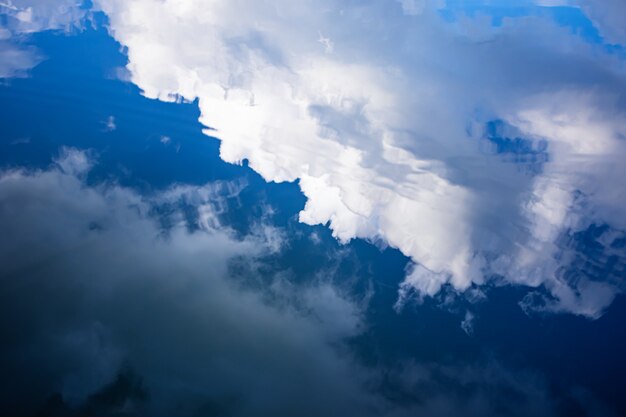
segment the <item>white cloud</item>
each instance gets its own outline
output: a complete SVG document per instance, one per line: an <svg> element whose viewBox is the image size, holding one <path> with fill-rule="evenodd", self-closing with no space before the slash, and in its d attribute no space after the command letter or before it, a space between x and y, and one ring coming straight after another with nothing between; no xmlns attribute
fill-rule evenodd
<svg viewBox="0 0 626 417"><path fill-rule="evenodd" d="M8 373L7 387L0 394L4 410L10 409L21 415L34 415L52 392L60 392L71 408L78 408L93 393L112 381L120 367L130 366L143 381L148 394L145 404L118 401L113 411L155 416L192 416L221 413L233 416L383 416L387 417L473 415L555 415L557 405L545 379L532 373L507 370L496 362L456 364L395 363L389 366L365 366L344 341L361 333L365 326L363 305L323 279L325 268L316 269L317 279L303 283L289 280L287 274L277 274L261 289L253 285L264 255L273 252L274 238L257 233L236 238L227 227L203 224L199 230L190 231L178 210L158 210L165 206L187 205L200 212L212 211L219 218L219 201L236 199L245 182L217 182L201 186L181 185L145 196L112 183L86 184L84 173L93 163L88 154L68 147L48 170L15 170L0 172L0 315L11 318L10 325L1 326L0 366ZM168 216L170 227L159 227L159 216ZM605 406L588 393L585 398L598 406ZM243 262L248 268L241 277L238 262ZM391 388L397 401L383 394ZM514 405L508 400L512 394L517 400ZM107 406L105 397L96 406ZM471 323L470 312L465 321Z"/></svg>
<svg viewBox="0 0 626 417"><path fill-rule="evenodd" d="M404 12L409 15L417 15L423 12L426 6L426 0L397 0L401 5Z"/></svg>
<svg viewBox="0 0 626 417"><path fill-rule="evenodd" d="M330 38L324 37L320 32L318 42L324 46L324 51L328 54L332 53L334 50L334 44L333 42Z"/></svg>
<svg viewBox="0 0 626 417"><path fill-rule="evenodd" d="M62 172L69 175L78 176L85 175L92 168L93 162L89 155L86 152L72 148L62 147L60 154L54 161L56 165L60 168Z"/></svg>
<svg viewBox="0 0 626 417"><path fill-rule="evenodd" d="M105 131L110 132L115 131L117 128L115 117L111 115L111 116L108 117L104 123L103 121L103 123L105 127Z"/></svg>
<svg viewBox="0 0 626 417"><path fill-rule="evenodd" d="M461 327L464 332L468 335L472 336L474 329L474 322L475 318L474 314L470 311L468 310L465 315L464 318L461 323Z"/></svg>
<svg viewBox="0 0 626 417"><path fill-rule="evenodd" d="M82 2L75 0L57 0L53 2L45 0L8 0L0 3L0 79L7 78L23 77L27 75L29 70L33 68L43 60L43 55L31 46L23 45L25 39L28 34L48 30L63 30L68 31L75 27L85 17L86 11L82 6Z"/></svg>
<svg viewBox="0 0 626 417"><path fill-rule="evenodd" d="M41 62L41 55L33 48L20 46L13 43L0 40L0 79L5 78L13 78L23 76L32 68Z"/></svg>
<svg viewBox="0 0 626 417"><path fill-rule="evenodd" d="M485 21L465 19L450 25L440 19L434 7L416 2L396 2L394 8L374 2L298 1L210 1L100 0L96 2L110 18L112 35L128 48L130 78L150 97L169 101L198 98L202 123L214 129L206 132L221 138L221 158L234 164L245 160L268 181L296 181L308 199L299 219L306 224L329 224L334 236L344 242L353 238L382 239L418 263L402 287L401 294L433 295L448 283L461 292L495 274L502 274L509 283L546 287L562 310L595 317L607 306L587 293L592 287L565 282L557 273L563 262L556 260L561 235L588 227L590 219L623 229L624 209L619 191L586 193L584 208L574 200L581 187L592 191L593 183L616 184L624 174L616 156L624 153L623 105L624 73L615 57L606 56L567 30L541 18L506 19L502 27L490 28ZM484 152L483 122L498 118L532 143L545 141L549 163L540 163L537 175L497 153ZM319 47L320 34L333 42L333 55ZM584 155L586 168L580 172L579 158ZM596 305L582 305L582 299L599 301ZM576 110L583 118L562 116ZM570 298L561 288L579 294ZM611 283L609 288L614 294L620 289ZM571 101L581 99L575 110Z"/></svg>
<svg viewBox="0 0 626 417"><path fill-rule="evenodd" d="M82 0L57 0L53 1L45 0L9 0L4 2L0 2L0 13L3 13L12 18L9 24L17 33L28 33L39 32L47 30L62 30L69 31L77 26L75 25L82 20L86 13Z"/></svg>

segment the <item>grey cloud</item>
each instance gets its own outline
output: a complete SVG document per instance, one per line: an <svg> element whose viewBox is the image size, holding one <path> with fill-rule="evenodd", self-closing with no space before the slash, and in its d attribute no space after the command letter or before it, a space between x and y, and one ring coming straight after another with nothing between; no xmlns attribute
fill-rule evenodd
<svg viewBox="0 0 626 417"><path fill-rule="evenodd" d="M224 207L218 200L235 199L244 183L219 183L196 187L181 185L148 196L108 183L85 185L86 171L94 162L83 152L67 148L49 169L41 171L11 170L0 174L0 367L3 371L0 407L11 415L38 410L45 415L171 415L374 416L523 415L558 415L554 399L539 376L508 370L492 361L470 365L430 365L413 362L392 367L364 365L345 342L364 330L363 311L367 304L350 297L323 278L325 270L308 283L294 284L287 274L277 274L266 287L245 284L256 277L232 272L233 263L246 263L246 274L254 274L265 255L273 252L274 242L261 233L237 238L226 226L199 221L196 228L185 227L185 218L172 211L153 208L182 201L197 208ZM172 216L172 221L160 222L158 216ZM515 408L505 401L510 397L518 403Z"/></svg>
<svg viewBox="0 0 626 417"><path fill-rule="evenodd" d="M70 404L77 404L114 377L116 370L127 360L145 380L151 394L150 411L163 416L177 409L184 416L206 401L240 397L238 415L254 409L256 415L331 415L359 409L369 403L359 385L365 376L333 346L352 333L359 320L354 306L331 287L308 288L296 307L290 294L273 294L286 300L278 307L267 305L262 294L240 288L238 281L229 281L229 262L236 259L254 259L272 250L262 234L238 239L226 228L205 226L193 233L174 223L165 235L150 214L151 207L191 193L190 189L173 189L150 200L115 185L85 186L74 168L81 159L77 150L66 150L54 169L36 172L12 171L3 173L0 179L0 241L2 333L2 368L15 377L3 381L2 403L15 401L33 405L49 388L60 392ZM208 186L194 192L207 204L222 197ZM340 312L344 318L336 324L330 313Z"/></svg>

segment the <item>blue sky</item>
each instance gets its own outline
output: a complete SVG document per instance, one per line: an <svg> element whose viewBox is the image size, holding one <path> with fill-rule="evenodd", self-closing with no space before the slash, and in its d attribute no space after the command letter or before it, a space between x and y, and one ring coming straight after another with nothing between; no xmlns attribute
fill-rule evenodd
<svg viewBox="0 0 626 417"><path fill-rule="evenodd" d="M329 415L397 416L498 415L614 416L626 413L622 392L626 373L623 293L626 268L623 173L625 156L623 30L618 23L625 9L618 3L534 2L311 2L97 1L87 4L14 0L0 5L0 260L2 408L7 415Z"/></svg>

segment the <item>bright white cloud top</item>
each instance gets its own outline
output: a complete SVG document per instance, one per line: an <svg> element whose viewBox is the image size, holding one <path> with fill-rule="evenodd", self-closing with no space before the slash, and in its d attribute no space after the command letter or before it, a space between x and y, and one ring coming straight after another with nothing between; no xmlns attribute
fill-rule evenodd
<svg viewBox="0 0 626 417"><path fill-rule="evenodd" d="M551 294L550 298L527 297L525 307L599 317L624 285L611 273L599 278L580 266L572 276L571 265L589 265L571 237L593 225L606 226L595 241L603 247L605 257L620 256L618 243L626 227L626 163L625 73L623 59L600 43L592 43L548 18L537 16L508 19L493 27L488 16L459 14L451 23L442 18L437 4L422 1L234 0L96 0L96 4L109 17L111 34L127 49L131 79L148 97L162 100L197 99L207 134L221 139L221 158L234 164L245 160L268 181L297 181L308 200L299 218L306 224L327 224L342 243L354 238L384 241L411 258L414 264L400 291L401 303L408 295L433 296L447 283L460 292L489 280L544 288ZM591 7L599 25L609 13L598 4ZM605 19L614 44L620 33ZM511 138L498 144L494 137Z"/></svg>

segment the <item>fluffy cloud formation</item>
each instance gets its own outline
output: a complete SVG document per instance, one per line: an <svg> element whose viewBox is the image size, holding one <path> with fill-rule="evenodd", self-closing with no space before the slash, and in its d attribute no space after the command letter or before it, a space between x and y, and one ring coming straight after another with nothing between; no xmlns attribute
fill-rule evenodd
<svg viewBox="0 0 626 417"><path fill-rule="evenodd" d="M246 283L259 277L241 276L234 264L246 263L253 274L266 255L275 251L275 245L262 234L237 237L226 227L217 225L220 211L236 198L243 184L227 182L193 186L181 185L147 196L111 183L87 184L86 179L94 162L85 152L64 148L60 158L47 171L11 170L0 173L0 347L0 367L3 371L0 410L7 415L68 415L189 416L208 415L243 416L403 416L559 415L559 401L581 402L576 398L555 398L540 374L507 370L494 361L459 364L398 363L390 368L361 364L345 341L363 330L362 306L325 281L294 284L277 274L268 288L256 289ZM212 212L213 225L203 220ZM192 220L184 208L193 208Z"/></svg>
<svg viewBox="0 0 626 417"><path fill-rule="evenodd" d="M232 264L245 262L251 272L276 245L259 233L237 238L224 226L215 227L203 220L210 210L218 223L220 209L238 196L242 183L212 183L201 186L177 186L146 197L111 183L87 185L85 180L94 162L85 152L66 148L55 164L45 171L10 170L0 173L0 317L0 365L4 373L0 407L7 415L74 415L115 415L342 416L485 415L554 415L557 408L542 378L528 373L513 373L492 362L458 366L412 363L388 369L361 365L344 342L362 330L362 307L327 282L293 284L278 275L266 289L253 289L245 283L256 278L234 274ZM500 397L500 389L525 400L513 409ZM182 209L171 208L189 206L197 212L192 228ZM401 394L387 396L385 390Z"/></svg>
<svg viewBox="0 0 626 417"><path fill-rule="evenodd" d="M228 271L233 261L253 263L274 250L274 243L257 234L237 239L226 227L214 228L204 221L210 210L217 219L220 206L236 196L240 184L210 184L200 187L179 186L147 198L112 184L87 187L83 180L91 165L85 153L67 148L54 167L46 171L7 171L0 176L0 276L2 323L1 366L6 375L1 401L3 411L18 416L24 406L37 408L39 402L56 390L71 404L80 404L88 395L112 380L125 361L143 378L150 395L149 415L191 415L211 403L231 405L236 415L288 415L346 415L345 410L363 410L369 402L361 386L366 376L341 355L341 341L359 331L361 310L330 285L302 286L295 293L286 286L273 286L270 294L248 290ZM196 209L198 230L191 233L180 210L158 209L184 203ZM171 228L159 227L159 213L166 212Z"/></svg>
<svg viewBox="0 0 626 417"><path fill-rule="evenodd" d="M198 99L202 123L211 128L206 133L221 138L221 156L226 162L241 163L244 159L268 181L297 181L308 200L299 220L309 224L327 224L343 243L354 238L381 239L411 258L414 264L400 294L434 295L446 284L461 292L498 276L497 281L546 288L550 295L534 307L599 317L624 284L585 272L574 277L564 273L582 253L562 241L595 225L608 225L604 246L610 252L623 235L626 197L619 183L626 175L624 110L624 73L620 61L551 21L537 17L509 19L495 29L485 20L463 17L451 23L443 21L432 3L408 1L392 2L308 1L99 0L95 3L109 16L111 34L127 48L132 79L148 97L164 100ZM617 249L618 270L624 266L623 250Z"/></svg>
<svg viewBox="0 0 626 417"><path fill-rule="evenodd" d="M49 1L45 0L10 0L0 2L0 78L11 78L24 76L44 58L34 47L23 44L28 34L49 30L61 30L68 31L75 27L85 16L86 12L82 1L74 0Z"/></svg>

